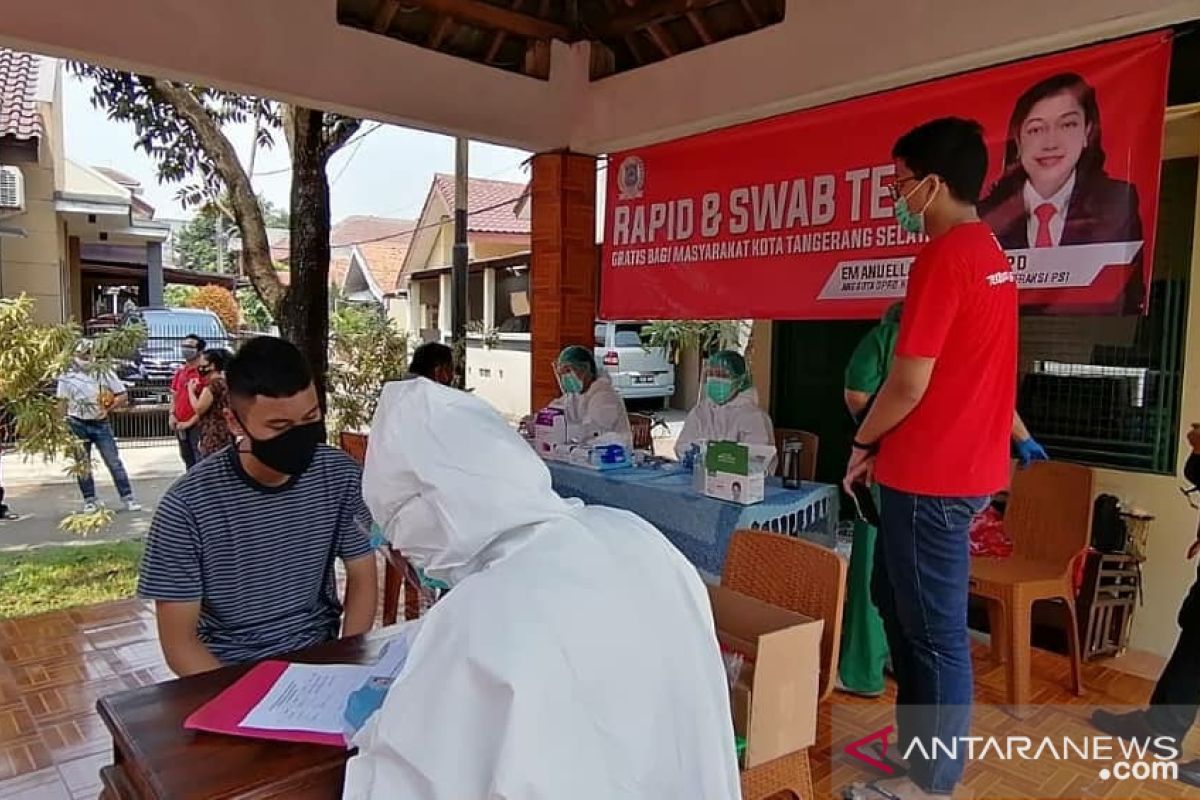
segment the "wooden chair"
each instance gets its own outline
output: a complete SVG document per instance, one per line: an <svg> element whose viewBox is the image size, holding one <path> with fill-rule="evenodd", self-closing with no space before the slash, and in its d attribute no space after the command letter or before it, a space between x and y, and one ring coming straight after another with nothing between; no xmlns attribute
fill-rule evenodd
<svg viewBox="0 0 1200 800"><path fill-rule="evenodd" d="M763 601L824 622L821 644L820 677L820 700L826 699L833 693L837 671L846 588L847 564L835 551L800 539L767 532L736 531L731 539L720 583L730 589Z"/></svg>
<svg viewBox="0 0 1200 800"><path fill-rule="evenodd" d="M993 657L1006 664L1007 700L1016 710L1029 704L1031 692L1031 632L1033 603L1039 600L1061 600L1068 615L1066 627L1073 691L1082 696L1080 639L1072 577L1075 560L1084 556L1090 541L1094 480L1091 468L1054 461L1037 463L1015 473L1005 515L1005 529L1013 544L1013 555L1006 559L972 558L970 592L988 601Z"/></svg>
<svg viewBox="0 0 1200 800"><path fill-rule="evenodd" d="M644 414L631 413L627 415L632 432L634 450L653 450L652 425L652 419Z"/></svg>
<svg viewBox="0 0 1200 800"><path fill-rule="evenodd" d="M802 750L743 771L741 775L742 796L744 800L815 800L808 750Z"/></svg>
<svg viewBox="0 0 1200 800"><path fill-rule="evenodd" d="M404 590L404 616L405 620L418 618L421 612L419 587L415 578L415 570L402 554L389 545L385 560L384 591L382 615L382 625L396 624L399 614L399 603L402 586ZM360 464L365 464L368 442L368 434L341 432L339 442L342 449Z"/></svg>
<svg viewBox="0 0 1200 800"><path fill-rule="evenodd" d="M790 439L798 439L802 443L803 449L801 460L801 479L805 481L815 481L817 461L820 440L818 435L807 431L797 429L775 428L775 441L777 453L777 475L782 475L784 442Z"/></svg>

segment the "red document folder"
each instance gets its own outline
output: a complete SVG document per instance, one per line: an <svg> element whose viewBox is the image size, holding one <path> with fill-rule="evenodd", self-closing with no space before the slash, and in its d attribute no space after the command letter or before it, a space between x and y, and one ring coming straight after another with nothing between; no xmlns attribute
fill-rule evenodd
<svg viewBox="0 0 1200 800"><path fill-rule="evenodd" d="M188 716L184 723L186 729L254 738L326 745L346 748L348 745L343 735L297 730L281 730L244 727L239 723L262 700L290 664L283 661L265 661L255 666L241 678L217 696Z"/></svg>

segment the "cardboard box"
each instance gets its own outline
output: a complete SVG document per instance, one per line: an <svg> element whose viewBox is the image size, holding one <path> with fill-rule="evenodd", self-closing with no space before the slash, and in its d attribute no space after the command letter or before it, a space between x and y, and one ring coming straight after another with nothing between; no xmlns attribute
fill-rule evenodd
<svg viewBox="0 0 1200 800"><path fill-rule="evenodd" d="M744 444L733 442L708 442L704 451L705 482L704 493L708 496L743 505L749 505L763 501L765 494L766 466L773 461L775 447Z"/></svg>
<svg viewBox="0 0 1200 800"><path fill-rule="evenodd" d="M533 442L536 451L544 457L552 457L557 446L567 443L567 425L565 413L561 409L547 408L536 413L534 420Z"/></svg>
<svg viewBox="0 0 1200 800"><path fill-rule="evenodd" d="M709 585L708 590L719 641L724 647L747 657L738 681L731 689L731 703L735 732L747 740L744 768L751 768L806 748L815 743L820 669L820 645L824 623L719 586Z"/></svg>

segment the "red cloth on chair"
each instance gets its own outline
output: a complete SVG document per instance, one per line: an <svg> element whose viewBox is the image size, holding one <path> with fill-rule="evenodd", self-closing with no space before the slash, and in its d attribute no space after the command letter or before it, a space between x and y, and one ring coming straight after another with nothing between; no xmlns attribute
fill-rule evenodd
<svg viewBox="0 0 1200 800"><path fill-rule="evenodd" d="M972 557L1009 558L1013 553L1013 544L1004 531L1003 518L994 507L989 506L973 519L969 530L970 542L970 553Z"/></svg>

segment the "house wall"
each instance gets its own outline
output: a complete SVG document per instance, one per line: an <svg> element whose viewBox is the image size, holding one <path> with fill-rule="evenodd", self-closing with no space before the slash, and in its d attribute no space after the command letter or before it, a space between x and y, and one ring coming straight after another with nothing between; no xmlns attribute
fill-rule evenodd
<svg viewBox="0 0 1200 800"><path fill-rule="evenodd" d="M487 260L529 251L530 245L529 238L525 236L509 241L502 239L490 239L482 234L474 234L470 237L473 251L472 260Z"/></svg>
<svg viewBox="0 0 1200 800"><path fill-rule="evenodd" d="M5 297L16 297L23 293L35 301L35 320L40 323L55 323L64 321L73 310L70 300L65 230L54 209L55 175L52 146L44 139L37 163L19 164L25 178L26 212L4 219L6 225L23 229L27 233L24 238L11 237L0 240L0 286Z"/></svg>
<svg viewBox="0 0 1200 800"><path fill-rule="evenodd" d="M530 413L531 358L528 350L529 334L504 334L498 347L489 350L478 344L469 344L467 352L467 376L468 386L478 396L493 405L500 413L512 418L520 418Z"/></svg>

